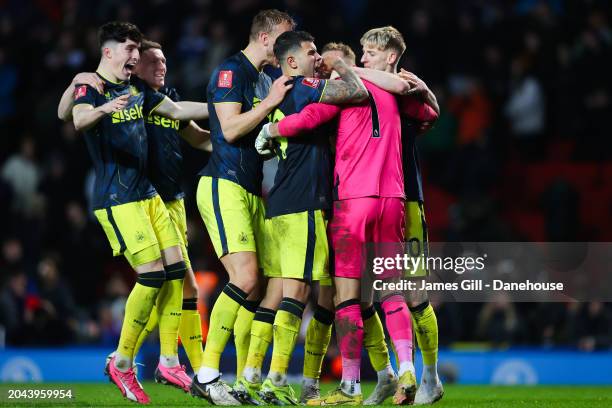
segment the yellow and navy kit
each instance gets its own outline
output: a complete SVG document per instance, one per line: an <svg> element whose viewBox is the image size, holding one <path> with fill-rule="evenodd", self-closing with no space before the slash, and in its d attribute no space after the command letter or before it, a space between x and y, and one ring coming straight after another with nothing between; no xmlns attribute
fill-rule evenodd
<svg viewBox="0 0 612 408"><path fill-rule="evenodd" d="M419 123L409 118L402 117L401 125L402 127L402 151L404 182L404 188L406 197L406 201L423 201L422 179L419 158L416 141L418 135Z"/></svg>
<svg viewBox="0 0 612 408"><path fill-rule="evenodd" d="M86 85L76 85L75 90L75 105L86 104L97 107L124 94L131 95L125 108L101 119L96 125L84 132L87 146L93 162L96 176L94 188L93 203L94 210L146 199L154 196L156 192L147 176L148 140L144 120L163 100L165 96L153 90L143 82L137 79L129 82L113 83L100 76L104 82L104 94L100 94L94 89Z"/></svg>
<svg viewBox="0 0 612 408"><path fill-rule="evenodd" d="M149 179L165 203L185 197L180 185L182 175L182 169L183 157L179 132L187 126L190 122L170 119L152 112L146 118L146 130L149 140ZM162 87L159 91L175 102L179 102L180 98L175 88Z"/></svg>
<svg viewBox="0 0 612 408"><path fill-rule="evenodd" d="M207 165L201 170L200 175L224 179L237 183L249 193L261 196L261 186L263 178L262 159L255 149L254 145L260 126L256 126L250 133L242 137L233 143L229 143L225 140L219 119L214 108L211 108L209 121L213 151ZM227 59L216 68L211 77L207 89L207 103L216 105L230 103L241 105L241 112L246 112L252 109L263 99L267 96L272 82L271 78L266 73L260 73L242 51Z"/></svg>
<svg viewBox="0 0 612 408"><path fill-rule="evenodd" d="M328 133L324 128L313 132L295 137L276 139L277 145L275 150L279 160L274 182L267 201L266 214L267 218L310 210L326 210L331 208L331 197L332 164ZM299 112L307 105L311 103L319 102L328 81L298 76L293 78L294 86L287 94L279 106L272 112L271 121L276 122L291 114Z"/></svg>

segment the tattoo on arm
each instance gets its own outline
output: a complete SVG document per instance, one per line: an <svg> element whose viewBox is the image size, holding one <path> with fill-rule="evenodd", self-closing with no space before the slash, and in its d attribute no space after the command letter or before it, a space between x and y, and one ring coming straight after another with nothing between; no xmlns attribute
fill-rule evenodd
<svg viewBox="0 0 612 408"><path fill-rule="evenodd" d="M332 104L336 104L352 102L359 102L365 100L368 96L367 90L357 75L345 62L340 59L334 64L334 69L339 73L343 80L328 80L324 93L320 102Z"/></svg>

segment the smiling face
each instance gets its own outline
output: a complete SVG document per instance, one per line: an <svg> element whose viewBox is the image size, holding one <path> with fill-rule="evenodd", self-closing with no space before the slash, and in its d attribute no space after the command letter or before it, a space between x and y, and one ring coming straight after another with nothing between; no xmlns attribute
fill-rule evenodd
<svg viewBox="0 0 612 408"><path fill-rule="evenodd" d="M167 72L166 59L161 49L154 48L150 48L145 51L143 51L139 62L136 68L136 74L150 86L157 91L165 85L165 77Z"/></svg>
<svg viewBox="0 0 612 408"><path fill-rule="evenodd" d="M140 44L130 39L126 39L126 42L108 41L103 47L103 55L109 67L110 73L120 81L126 81L130 79L136 65L139 61L140 57L138 48Z"/></svg>

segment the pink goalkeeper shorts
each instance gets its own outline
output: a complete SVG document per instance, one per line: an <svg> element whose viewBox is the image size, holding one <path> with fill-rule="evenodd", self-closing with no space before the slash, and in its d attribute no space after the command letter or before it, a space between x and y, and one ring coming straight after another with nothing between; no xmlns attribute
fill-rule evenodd
<svg viewBox="0 0 612 408"><path fill-rule="evenodd" d="M393 250L389 247L398 248L394 245L375 245L382 243L393 243L401 245L404 239L405 207L403 198L389 198L363 197L365 198L347 199L334 202L333 216L328 226L328 233L333 250L334 262L334 276L339 277L360 279L365 272L370 273L371 268L367 266L368 259L367 254L370 247L374 252L374 256L394 256Z"/></svg>

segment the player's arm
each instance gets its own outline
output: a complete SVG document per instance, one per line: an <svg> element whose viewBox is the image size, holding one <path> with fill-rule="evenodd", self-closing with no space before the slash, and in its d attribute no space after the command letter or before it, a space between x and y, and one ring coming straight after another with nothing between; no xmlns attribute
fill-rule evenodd
<svg viewBox="0 0 612 408"><path fill-rule="evenodd" d="M180 136L188 143L193 147L197 149L209 152L212 152L212 144L210 140L210 131L200 128L194 121L190 121L187 127L179 131Z"/></svg>
<svg viewBox="0 0 612 408"><path fill-rule="evenodd" d="M175 102L166 96L156 107L151 110L160 115L171 119L183 121L207 119L209 117L208 104L206 103L186 101Z"/></svg>
<svg viewBox="0 0 612 408"><path fill-rule="evenodd" d="M104 92L104 83L100 77L95 73L78 73L73 79L62 95L58 107L58 118L63 121L68 121L72 119L72 110L74 105L73 103L74 99L73 96L76 85L89 85L101 94Z"/></svg>
<svg viewBox="0 0 612 408"><path fill-rule="evenodd" d="M278 137L293 137L312 130L334 118L341 110L339 106L320 103L314 103L306 106L299 112L288 116L276 123L269 123L263 126L258 135L255 142L256 150L263 155L267 155L271 153L271 139Z"/></svg>
<svg viewBox="0 0 612 408"><path fill-rule="evenodd" d="M343 80L328 80L322 95L320 102L330 104L356 103L361 102L368 98L368 92L365 86L361 80L357 75L341 58L337 58L333 63L333 68L340 76Z"/></svg>
<svg viewBox="0 0 612 408"><path fill-rule="evenodd" d="M77 131L83 131L89 129L105 116L121 110L126 107L130 94L124 94L100 106L94 108L94 106L88 103L79 103L78 99L72 110L73 123Z"/></svg>
<svg viewBox="0 0 612 408"><path fill-rule="evenodd" d="M365 80L386 91L398 95L405 95L417 84L413 84L408 80L403 78L396 74L388 72L366 68L357 67L352 68L361 79Z"/></svg>
<svg viewBox="0 0 612 408"><path fill-rule="evenodd" d="M215 103L214 107L221 126L224 137L227 142L232 143L246 135L263 121L272 111L277 105L281 103L287 91L294 86L286 83L291 79L283 75L274 81L270 89L269 95L260 102L256 107L246 112L241 113L241 103L232 102L226 103Z"/></svg>
<svg viewBox="0 0 612 408"><path fill-rule="evenodd" d="M430 90L426 83L413 73L410 72L403 69L401 69L398 75L403 79L407 80L412 84L414 84L413 88L407 92L407 95L417 95L439 115L440 113L440 109L437 100L434 93Z"/></svg>

